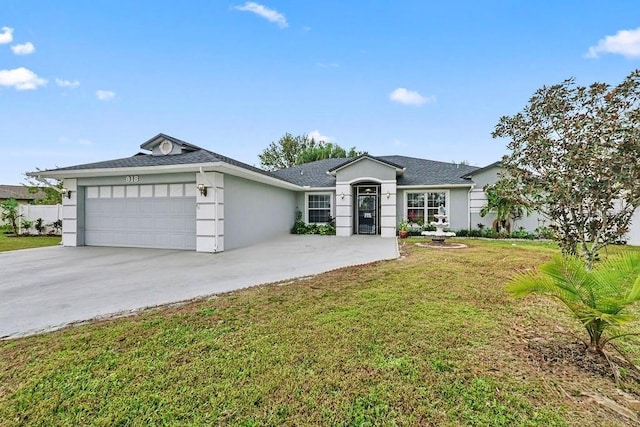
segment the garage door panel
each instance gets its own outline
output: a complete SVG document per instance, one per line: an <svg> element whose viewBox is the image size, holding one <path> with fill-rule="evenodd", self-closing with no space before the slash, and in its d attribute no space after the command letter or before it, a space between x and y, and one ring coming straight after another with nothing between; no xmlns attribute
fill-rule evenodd
<svg viewBox="0 0 640 427"><path fill-rule="evenodd" d="M111 187L87 187L85 203L85 244L97 246L120 246L179 249L196 249L196 197L165 197L154 197L150 192L153 186L140 186L132 185L125 188L124 193L118 188L117 194L127 194L125 198L101 197L115 194ZM185 184L179 184L173 186L173 194L184 194L184 190L178 191Z"/></svg>

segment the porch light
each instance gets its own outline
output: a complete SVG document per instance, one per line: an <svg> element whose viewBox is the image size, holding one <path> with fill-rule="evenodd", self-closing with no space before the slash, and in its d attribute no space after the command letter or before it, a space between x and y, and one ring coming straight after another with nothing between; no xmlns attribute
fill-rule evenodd
<svg viewBox="0 0 640 427"><path fill-rule="evenodd" d="M205 186L206 185L201 183L197 185L197 188L202 197L206 197L207 195L207 187Z"/></svg>
<svg viewBox="0 0 640 427"><path fill-rule="evenodd" d="M71 198L71 195L72 191L66 188L62 188L61 190L61 194L69 199Z"/></svg>
<svg viewBox="0 0 640 427"><path fill-rule="evenodd" d="M342 193L340 195L341 199L344 199L345 195L346 194Z"/></svg>
<svg viewBox="0 0 640 427"><path fill-rule="evenodd" d="M389 199L390 197L390 193L388 190L386 193L386 198Z"/></svg>

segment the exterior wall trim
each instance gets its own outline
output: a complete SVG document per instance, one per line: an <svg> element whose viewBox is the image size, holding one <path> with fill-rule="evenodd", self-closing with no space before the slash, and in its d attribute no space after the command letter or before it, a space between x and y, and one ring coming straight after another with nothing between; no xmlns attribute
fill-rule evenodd
<svg viewBox="0 0 640 427"><path fill-rule="evenodd" d="M435 189L458 188L463 188L472 187L474 186L473 182L468 184L449 184L427 185L399 185L396 187L400 190L421 189L425 188L426 189Z"/></svg>
<svg viewBox="0 0 640 427"><path fill-rule="evenodd" d="M276 178L269 176L223 162L210 162L208 163L200 163L176 165L170 165L139 167L107 168L84 169L74 170L63 170L32 172L27 175L34 177L67 178L102 177L125 175L141 175L190 172L194 173L202 171L207 172L216 172L227 173L254 181L292 190L302 190L304 187Z"/></svg>
<svg viewBox="0 0 640 427"><path fill-rule="evenodd" d="M389 184L398 182L395 180L380 180L382 179L366 176L367 177L363 176L364 177L360 177L347 181L342 181L336 182L336 184L340 183L341 184L346 184L351 185L364 182L373 182L381 184Z"/></svg>

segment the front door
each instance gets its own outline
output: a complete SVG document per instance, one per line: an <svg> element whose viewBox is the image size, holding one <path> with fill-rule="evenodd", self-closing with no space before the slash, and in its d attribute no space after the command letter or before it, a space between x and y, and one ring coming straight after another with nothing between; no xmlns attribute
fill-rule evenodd
<svg viewBox="0 0 640 427"><path fill-rule="evenodd" d="M377 232L377 224L378 220L377 215L378 210L377 207L377 195L357 195L357 234L366 234L375 235Z"/></svg>

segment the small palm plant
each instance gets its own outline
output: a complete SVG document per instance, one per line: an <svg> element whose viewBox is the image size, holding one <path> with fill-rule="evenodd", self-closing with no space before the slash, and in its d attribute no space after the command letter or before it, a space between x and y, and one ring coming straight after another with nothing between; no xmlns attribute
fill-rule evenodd
<svg viewBox="0 0 640 427"><path fill-rule="evenodd" d="M636 320L636 316L624 310L632 304L640 300L640 254L627 254L620 256L613 256L601 262L593 269L586 268L584 261L576 257L557 257L540 267L539 271L532 271L517 274L506 287L515 296L521 297L531 294L545 295L554 297L561 301L585 327L590 337L589 350L602 354L604 346L611 340L630 333L622 333L620 327Z"/></svg>

